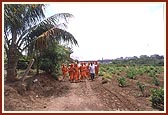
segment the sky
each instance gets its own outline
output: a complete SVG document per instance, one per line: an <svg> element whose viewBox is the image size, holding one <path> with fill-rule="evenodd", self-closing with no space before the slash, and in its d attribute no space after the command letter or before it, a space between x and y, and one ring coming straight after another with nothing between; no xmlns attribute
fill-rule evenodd
<svg viewBox="0 0 168 115"><path fill-rule="evenodd" d="M74 53L70 54L73 59L77 59L81 61L84 60L90 60L109 59L113 59L121 57L130 57L134 56L147 55L149 56L155 54L164 55L166 48L166 42L165 32L166 34L165 25L165 19L164 15L165 15L164 9L163 2L157 3L117 3L112 2L108 3L53 3L48 5L46 9L46 16L48 17L54 14L59 13L70 13L75 16L70 20L67 31L71 33L75 38L78 41L79 47L73 46Z"/></svg>

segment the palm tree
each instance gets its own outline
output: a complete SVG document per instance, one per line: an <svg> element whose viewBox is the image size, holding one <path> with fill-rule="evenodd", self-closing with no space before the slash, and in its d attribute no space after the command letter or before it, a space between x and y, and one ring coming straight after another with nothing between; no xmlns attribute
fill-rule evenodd
<svg viewBox="0 0 168 115"><path fill-rule="evenodd" d="M15 81L17 74L16 68L19 57L25 49L30 48L28 49L33 51L38 49L42 49L47 47L48 42L54 42L63 41L78 45L78 44L73 35L68 32L64 30L67 26L68 20L69 18L73 17L73 15L68 13L64 13L56 14L50 17L45 19L44 9L46 5L42 4L5 4L4 7L4 47L7 54L8 62L7 61L8 66L7 71L7 80L10 81ZM60 23L60 20L64 20L64 23Z"/></svg>

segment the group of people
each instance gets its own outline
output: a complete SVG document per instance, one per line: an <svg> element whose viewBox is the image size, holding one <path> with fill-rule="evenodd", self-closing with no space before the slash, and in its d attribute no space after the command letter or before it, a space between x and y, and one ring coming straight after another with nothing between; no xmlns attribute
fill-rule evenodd
<svg viewBox="0 0 168 115"><path fill-rule="evenodd" d="M75 63L68 64L70 65L68 67L66 64L62 64L62 68L61 66L63 77L63 81L64 81L67 74L69 75L69 78L70 82L76 82L83 81L87 79L91 79L93 81L95 77L95 75L98 76L99 69L99 65L97 61L93 62L91 62L85 63L87 62Z"/></svg>

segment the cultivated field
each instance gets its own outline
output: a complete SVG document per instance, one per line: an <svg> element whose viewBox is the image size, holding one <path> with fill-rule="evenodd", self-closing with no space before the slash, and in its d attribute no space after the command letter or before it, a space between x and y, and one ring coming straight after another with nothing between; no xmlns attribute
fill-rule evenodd
<svg viewBox="0 0 168 115"><path fill-rule="evenodd" d="M4 103L5 101L5 111L163 111L164 107L164 68L159 66L158 67L150 66L120 66L109 64L104 64L100 66L99 76L96 77L94 81L87 79L86 81L75 83L70 83L67 76L65 83L60 80L55 80L49 75L42 73L37 76L35 76L28 80L30 84L28 89L21 95L18 91L17 86L17 82L13 83L5 83L5 90L4 94L5 98ZM31 82L35 80L36 78L36 82Z"/></svg>

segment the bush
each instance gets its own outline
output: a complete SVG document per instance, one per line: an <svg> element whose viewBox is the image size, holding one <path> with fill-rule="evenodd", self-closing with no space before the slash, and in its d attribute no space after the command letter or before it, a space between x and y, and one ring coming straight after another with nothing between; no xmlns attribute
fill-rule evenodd
<svg viewBox="0 0 168 115"><path fill-rule="evenodd" d="M40 69L51 74L52 73L54 72L59 73L61 66L62 63L64 63L70 59L69 54L70 56L70 51L65 48L65 47L58 44L54 44L50 45L46 50L45 48L42 54L41 54L39 58L38 58L40 63L39 64Z"/></svg>
<svg viewBox="0 0 168 115"><path fill-rule="evenodd" d="M138 80L137 85L139 88L143 96L145 96L145 85L141 83L140 83Z"/></svg>
<svg viewBox="0 0 168 115"><path fill-rule="evenodd" d="M144 72L144 68L139 68L137 72L139 75L143 75L145 71Z"/></svg>
<svg viewBox="0 0 168 115"><path fill-rule="evenodd" d="M158 89L155 89L151 90L152 96L151 94L151 99L152 105L155 109L156 108L163 110L164 108L164 89L162 88Z"/></svg>
<svg viewBox="0 0 168 115"><path fill-rule="evenodd" d="M99 76L103 76L104 74L101 70L99 73Z"/></svg>
<svg viewBox="0 0 168 115"><path fill-rule="evenodd" d="M40 63L40 69L44 71L49 73L54 71L51 70L55 69L53 67L53 63L50 59L46 58L43 58Z"/></svg>
<svg viewBox="0 0 168 115"><path fill-rule="evenodd" d="M152 83L156 85L157 86L159 86L160 83L157 77L153 77L153 79Z"/></svg>
<svg viewBox="0 0 168 115"><path fill-rule="evenodd" d="M117 79L119 84L119 86L123 87L126 86L126 81L125 77L121 77Z"/></svg>
<svg viewBox="0 0 168 115"><path fill-rule="evenodd" d="M152 70L147 74L151 77L156 77L156 74L154 70Z"/></svg>
<svg viewBox="0 0 168 115"><path fill-rule="evenodd" d="M106 72L106 71L105 67L100 67L100 72Z"/></svg>
<svg viewBox="0 0 168 115"><path fill-rule="evenodd" d="M131 79L135 79L136 77L136 72L133 70L128 70L127 73L127 77Z"/></svg>
<svg viewBox="0 0 168 115"><path fill-rule="evenodd" d="M112 75L108 73L104 73L103 77L104 76L106 78L111 79L112 77Z"/></svg>

